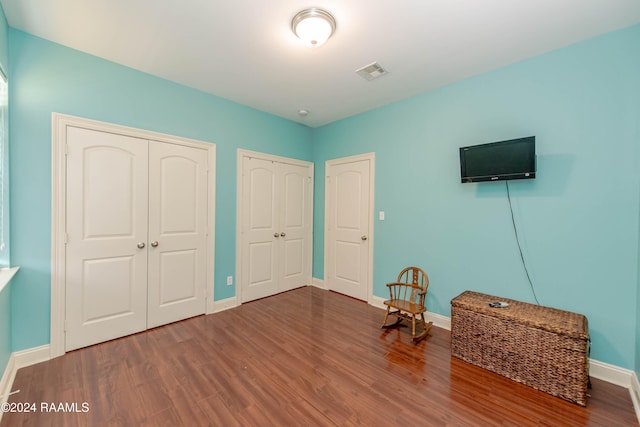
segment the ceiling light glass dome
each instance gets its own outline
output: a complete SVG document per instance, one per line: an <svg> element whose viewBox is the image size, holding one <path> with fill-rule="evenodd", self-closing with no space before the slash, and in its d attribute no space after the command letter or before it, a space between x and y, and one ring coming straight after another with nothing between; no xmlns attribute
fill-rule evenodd
<svg viewBox="0 0 640 427"><path fill-rule="evenodd" d="M336 26L334 17L327 11L317 8L309 8L298 13L292 20L292 30L296 36L300 38L306 45L316 47L325 43L331 36L335 30Z"/></svg>

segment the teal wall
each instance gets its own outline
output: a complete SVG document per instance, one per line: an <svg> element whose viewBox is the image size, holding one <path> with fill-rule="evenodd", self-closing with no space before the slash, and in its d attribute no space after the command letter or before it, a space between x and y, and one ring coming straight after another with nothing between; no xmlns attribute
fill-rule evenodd
<svg viewBox="0 0 640 427"><path fill-rule="evenodd" d="M376 154L373 291L376 296L385 297L385 283L393 280L402 267L414 264L423 267L430 276L429 310L449 317L451 299L466 289L532 302L533 297L520 260L508 206L505 183L460 184L458 147L533 135L537 136L538 176L535 180L510 182L514 214L539 303L584 314L589 318L593 358L629 369L636 368L635 354L638 335L638 265L640 108L640 26L635 26L508 66L316 129L313 136L315 169L314 277L323 278L324 198L324 161L370 151ZM386 221L378 221L377 212L386 211Z"/></svg>
<svg viewBox="0 0 640 427"><path fill-rule="evenodd" d="M12 351L11 346L11 326L10 293L11 295L10 285L7 285L4 290L0 290L0 378L2 377L10 357ZM0 8L0 65L7 73L8 57L8 27L2 6ZM9 264L8 249L8 243L4 251L0 251L0 266L6 266ZM8 201L2 194L3 199L1 203L5 203L5 208L9 209ZM2 174L6 173L6 168L2 167ZM5 174L3 178L7 179L9 177Z"/></svg>
<svg viewBox="0 0 640 427"><path fill-rule="evenodd" d="M236 157L238 148L253 150L305 160L312 160L311 130L307 127L216 97L163 80L11 29L10 35L11 144L12 244L11 253L12 263L22 268L12 284L12 350L17 351L49 343L50 321L51 228L51 112L57 112L216 143L217 150L215 300L235 296L235 287L226 287L226 276L235 276Z"/></svg>

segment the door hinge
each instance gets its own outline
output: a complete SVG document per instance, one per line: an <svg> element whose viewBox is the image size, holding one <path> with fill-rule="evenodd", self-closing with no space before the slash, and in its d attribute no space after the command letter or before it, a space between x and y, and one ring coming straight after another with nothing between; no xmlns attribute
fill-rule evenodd
<svg viewBox="0 0 640 427"><path fill-rule="evenodd" d="M64 151L65 156L68 155L69 149L68 144L65 144Z"/></svg>
<svg viewBox="0 0 640 427"><path fill-rule="evenodd" d="M65 232L64 235L63 239L63 243L66 245L68 242L69 237L68 233Z"/></svg>

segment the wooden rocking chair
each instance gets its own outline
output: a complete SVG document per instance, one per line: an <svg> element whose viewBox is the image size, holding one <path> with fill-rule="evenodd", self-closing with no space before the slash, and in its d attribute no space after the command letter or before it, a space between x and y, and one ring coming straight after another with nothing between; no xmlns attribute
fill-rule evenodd
<svg viewBox="0 0 640 427"><path fill-rule="evenodd" d="M424 313L426 312L425 299L427 292L429 281L427 274L421 269L417 267L407 267L401 271L396 282L386 284L390 292L390 299L383 302L387 306L387 310L383 323L382 328L389 328L397 326L403 319L412 321L412 338L415 344L427 337L433 322L426 322ZM416 321L418 318L422 326L422 332L416 336ZM387 320L389 315L396 315L396 320L394 323L387 325Z"/></svg>

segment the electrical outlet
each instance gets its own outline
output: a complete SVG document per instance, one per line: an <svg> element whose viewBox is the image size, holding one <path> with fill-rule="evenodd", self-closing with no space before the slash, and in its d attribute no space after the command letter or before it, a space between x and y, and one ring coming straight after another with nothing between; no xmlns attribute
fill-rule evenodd
<svg viewBox="0 0 640 427"><path fill-rule="evenodd" d="M233 283L233 276L227 276L227 286L231 286Z"/></svg>
<svg viewBox="0 0 640 427"><path fill-rule="evenodd" d="M384 221L385 219L385 213L384 211L380 211L379 214L379 219L380 221Z"/></svg>

